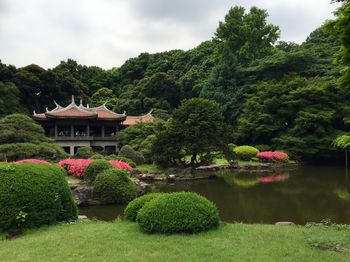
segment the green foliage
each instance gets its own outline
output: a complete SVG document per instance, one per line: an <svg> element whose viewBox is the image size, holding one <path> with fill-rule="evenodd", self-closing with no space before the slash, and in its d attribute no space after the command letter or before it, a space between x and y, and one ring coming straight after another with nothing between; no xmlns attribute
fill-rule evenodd
<svg viewBox="0 0 350 262"><path fill-rule="evenodd" d="M100 106L104 104L105 104L108 106L110 106L110 102L114 100L112 99L115 99L115 97L112 90L107 88L100 88L102 89L98 89L91 97L91 101L94 106Z"/></svg>
<svg viewBox="0 0 350 262"><path fill-rule="evenodd" d="M350 82L350 2L347 0L342 1L336 1L338 2L342 2L342 4L335 13L336 17L335 21L329 21L328 26L332 28L334 32L340 40L342 45L340 49L337 54L337 59L336 59L338 63L345 66L342 70L342 76L340 79L341 84L344 86L349 86Z"/></svg>
<svg viewBox="0 0 350 262"><path fill-rule="evenodd" d="M95 156L95 154L92 149L91 147L79 147L77 150L76 154L73 156L76 158L91 158L94 154Z"/></svg>
<svg viewBox="0 0 350 262"><path fill-rule="evenodd" d="M44 143L35 144L33 143L18 143L6 144L0 145L0 154L4 160L10 161L14 161L24 159L33 158L49 160L54 161L64 159L68 157L68 154L59 146L52 143Z"/></svg>
<svg viewBox="0 0 350 262"><path fill-rule="evenodd" d="M105 158L102 154L97 153L93 154L90 158L91 159L104 159Z"/></svg>
<svg viewBox="0 0 350 262"><path fill-rule="evenodd" d="M124 145L120 150L118 154L118 156L125 157L130 159L138 165L144 163L144 158L141 153L138 152L134 150L131 146L127 145Z"/></svg>
<svg viewBox="0 0 350 262"><path fill-rule="evenodd" d="M136 219L138 212L145 204L154 199L166 193L151 193L144 195L133 200L128 204L124 211L124 218L130 221L136 221Z"/></svg>
<svg viewBox="0 0 350 262"><path fill-rule="evenodd" d="M350 136L348 135L342 135L338 136L334 141L333 144L336 148L344 149L348 149L350 146Z"/></svg>
<svg viewBox="0 0 350 262"><path fill-rule="evenodd" d="M50 140L46 138L44 133L44 129L28 116L20 114L12 114L7 116L0 119L0 144L20 143L29 142L34 143L49 142Z"/></svg>
<svg viewBox="0 0 350 262"><path fill-rule="evenodd" d="M96 178L99 173L103 172L108 169L113 168L113 166L106 160L102 159L99 159L92 161L86 168L83 175L84 180L87 180L91 185L95 180Z"/></svg>
<svg viewBox="0 0 350 262"><path fill-rule="evenodd" d="M260 151L256 148L251 146L244 145L246 146L239 146L235 148L234 147L234 152L238 159L243 160L250 160L255 157L259 152Z"/></svg>
<svg viewBox="0 0 350 262"><path fill-rule="evenodd" d="M0 80L0 116L2 116L14 113L20 113L25 111L25 109L20 104L20 92L16 86L11 82L1 82Z"/></svg>
<svg viewBox="0 0 350 262"><path fill-rule="evenodd" d="M116 160L124 162L128 164L132 167L135 168L136 166L135 162L133 161L129 158L125 157L112 154L113 155L106 156L105 159L108 160Z"/></svg>
<svg viewBox="0 0 350 262"><path fill-rule="evenodd" d="M226 147L229 139L228 134L228 127L223 121L223 117L221 113L219 105L213 101L201 98L195 98L183 101L180 107L173 111L171 120L170 118L165 127L157 133L157 137L153 147L153 155L157 163L163 166L171 164L175 165L183 162L182 158L187 155L191 155L191 165L198 164L197 156L210 154L212 152L221 150Z"/></svg>
<svg viewBox="0 0 350 262"><path fill-rule="evenodd" d="M176 193L166 194L159 196L145 204L139 211L137 215L137 221L139 224L142 231L149 233L163 233L167 234L176 233L194 233L211 229L217 227L219 223L219 215L216 206L211 202L205 198L195 193L189 192L178 192Z"/></svg>
<svg viewBox="0 0 350 262"><path fill-rule="evenodd" d="M110 168L98 174L93 184L94 188L94 192L101 202L105 204L112 204L117 203L119 204L127 202L133 199L136 195L136 186L134 182L129 178L127 171L115 168Z"/></svg>
<svg viewBox="0 0 350 262"><path fill-rule="evenodd" d="M61 168L55 165L31 163L0 163L0 231L12 233L16 233L26 228L30 228L48 224L52 224L63 221L67 222L77 219L77 208L75 204L69 187L65 178L65 171Z"/></svg>
<svg viewBox="0 0 350 262"><path fill-rule="evenodd" d="M259 144L261 145L256 145L255 148L257 148L260 152L267 151L271 151L271 146L269 145L263 144Z"/></svg>

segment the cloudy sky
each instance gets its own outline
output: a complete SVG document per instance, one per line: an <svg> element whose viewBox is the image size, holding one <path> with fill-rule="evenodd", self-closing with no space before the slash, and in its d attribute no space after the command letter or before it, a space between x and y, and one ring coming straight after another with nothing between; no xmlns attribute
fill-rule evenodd
<svg viewBox="0 0 350 262"><path fill-rule="evenodd" d="M268 10L270 16L268 21L281 27L281 39L285 41L303 42L309 33L321 25L327 19L332 19L336 5L330 4L330 0L27 0L0 0L0 58L3 63L15 65L19 67L34 63L46 68L54 67L62 60L72 58L85 65L97 65L104 68L119 66L128 58L136 56L142 52L156 52L174 49L189 49L212 37L215 30L231 6L240 5L249 8L254 5Z"/></svg>

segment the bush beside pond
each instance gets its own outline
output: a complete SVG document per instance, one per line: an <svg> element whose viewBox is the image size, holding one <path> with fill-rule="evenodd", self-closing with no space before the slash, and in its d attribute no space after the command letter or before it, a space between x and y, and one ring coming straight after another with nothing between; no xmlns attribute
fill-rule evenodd
<svg viewBox="0 0 350 262"><path fill-rule="evenodd" d="M250 160L255 157L256 157L259 152L260 151L256 148L251 146L243 145L245 146L239 146L235 148L234 147L234 152L238 159L241 160L246 160L246 161Z"/></svg>
<svg viewBox="0 0 350 262"><path fill-rule="evenodd" d="M118 169L113 167L102 172L97 175L95 180L93 184L94 188L94 192L101 202L105 204L124 203L129 201L133 199L136 195L137 188L134 182L130 179L127 170Z"/></svg>
<svg viewBox="0 0 350 262"><path fill-rule="evenodd" d="M136 221L136 219L138 212L145 204L154 199L166 193L151 193L137 198L130 202L127 206L124 211L124 216L127 220L132 221Z"/></svg>
<svg viewBox="0 0 350 262"><path fill-rule="evenodd" d="M137 221L139 224L142 231L149 233L164 233L168 234L175 233L194 233L211 229L217 227L219 224L219 216L217 208L212 202L201 196L195 193L189 192L176 192L178 193L164 194L146 203L139 211L137 215Z"/></svg>
<svg viewBox="0 0 350 262"><path fill-rule="evenodd" d="M93 183L95 180L97 175L102 172L113 167L107 160L99 159L97 160L93 160L86 168L83 175L84 180L86 180L90 183Z"/></svg>
<svg viewBox="0 0 350 262"><path fill-rule="evenodd" d="M65 171L61 168L55 165L32 163L0 163L0 231L12 233L17 233L23 229L35 227L46 224L52 224L63 221L71 221L77 219L77 208L74 202L71 192L65 179Z"/></svg>

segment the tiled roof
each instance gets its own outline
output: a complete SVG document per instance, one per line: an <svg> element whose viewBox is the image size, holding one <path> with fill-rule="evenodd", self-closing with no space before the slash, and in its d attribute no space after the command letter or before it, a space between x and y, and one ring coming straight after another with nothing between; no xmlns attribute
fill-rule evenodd
<svg viewBox="0 0 350 262"><path fill-rule="evenodd" d="M128 126L133 125L137 123L144 122L150 122L154 121L154 117L152 115L150 111L148 114L140 116L127 116L125 121L121 123L123 124L121 125Z"/></svg>
<svg viewBox="0 0 350 262"><path fill-rule="evenodd" d="M89 108L89 106L84 107L81 101L79 106L75 105L74 96L72 96L72 102L66 107L61 106L55 102L56 106L53 110L49 111L48 109L46 113L41 114L37 114L34 112L33 118L39 120L46 120L52 118L58 118L62 119L66 118L71 119L88 119L109 120L125 120L126 116L125 114L119 114L114 112L110 110L104 105L97 107Z"/></svg>

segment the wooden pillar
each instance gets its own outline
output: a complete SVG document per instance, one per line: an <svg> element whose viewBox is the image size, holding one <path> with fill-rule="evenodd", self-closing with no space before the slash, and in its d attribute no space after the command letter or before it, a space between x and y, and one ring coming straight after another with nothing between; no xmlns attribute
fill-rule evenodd
<svg viewBox="0 0 350 262"><path fill-rule="evenodd" d="M103 124L102 126L101 129L102 127L101 134L102 138L106 137L105 136L105 128Z"/></svg>
<svg viewBox="0 0 350 262"><path fill-rule="evenodd" d="M90 125L88 122L87 127L87 137L90 137Z"/></svg>
<svg viewBox="0 0 350 262"><path fill-rule="evenodd" d="M57 123L55 123L54 126L54 138L57 139L58 133L57 127Z"/></svg>
<svg viewBox="0 0 350 262"><path fill-rule="evenodd" d="M70 137L73 138L74 136L74 125L70 125Z"/></svg>

